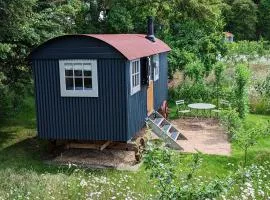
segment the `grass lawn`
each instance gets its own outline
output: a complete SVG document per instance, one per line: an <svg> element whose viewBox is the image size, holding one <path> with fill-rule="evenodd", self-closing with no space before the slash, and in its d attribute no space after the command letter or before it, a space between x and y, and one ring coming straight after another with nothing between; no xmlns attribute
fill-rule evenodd
<svg viewBox="0 0 270 200"><path fill-rule="evenodd" d="M155 194L155 190L149 182L149 175L142 166L138 172L129 172L113 170L102 170L78 169L75 167L47 165L43 163L42 159L45 149L45 142L35 138L36 134L35 124L34 101L30 98L26 100L26 105L22 112L13 119L2 121L0 127L0 199L85 199L85 197L96 199L124 199L130 197L133 199L149 199L151 194ZM220 177L225 176L233 169L232 165L228 165L228 163L233 163L235 167L242 162L243 154L241 150L233 143L232 156L228 157L224 156L203 155L203 163L201 168L198 172L199 174L210 178L218 175ZM251 148L249 155L249 163L259 163L267 160L270 161L270 137L259 140L255 146ZM180 154L174 158L179 171L188 167L187 164L192 157L190 154ZM251 123L258 121L263 121L270 120L270 116L249 115L247 120Z"/></svg>

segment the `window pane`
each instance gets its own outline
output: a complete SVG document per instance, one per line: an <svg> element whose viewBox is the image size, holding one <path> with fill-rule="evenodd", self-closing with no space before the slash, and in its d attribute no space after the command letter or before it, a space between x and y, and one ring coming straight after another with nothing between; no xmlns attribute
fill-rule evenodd
<svg viewBox="0 0 270 200"><path fill-rule="evenodd" d="M66 78L66 90L73 90L74 87L73 82L73 78Z"/></svg>
<svg viewBox="0 0 270 200"><path fill-rule="evenodd" d="M65 69L65 76L73 76L73 70L71 69Z"/></svg>
<svg viewBox="0 0 270 200"><path fill-rule="evenodd" d="M132 74L134 74L135 68L135 63L132 63Z"/></svg>
<svg viewBox="0 0 270 200"><path fill-rule="evenodd" d="M135 84L135 76L132 76L132 85L134 88Z"/></svg>
<svg viewBox="0 0 270 200"><path fill-rule="evenodd" d="M84 70L84 76L92 76L92 71L90 70Z"/></svg>
<svg viewBox="0 0 270 200"><path fill-rule="evenodd" d="M92 89L92 78L84 78L84 89L87 90Z"/></svg>
<svg viewBox="0 0 270 200"><path fill-rule="evenodd" d="M83 90L83 85L82 78L75 78L75 90Z"/></svg>
<svg viewBox="0 0 270 200"><path fill-rule="evenodd" d="M82 70L74 70L75 77L76 76L82 76Z"/></svg>

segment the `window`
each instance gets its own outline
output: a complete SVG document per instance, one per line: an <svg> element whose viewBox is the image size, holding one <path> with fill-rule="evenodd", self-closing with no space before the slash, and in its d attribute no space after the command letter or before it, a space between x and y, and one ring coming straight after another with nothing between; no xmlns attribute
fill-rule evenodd
<svg viewBox="0 0 270 200"><path fill-rule="evenodd" d="M153 56L153 61L154 75L154 81L158 80L159 78L159 55L157 54Z"/></svg>
<svg viewBox="0 0 270 200"><path fill-rule="evenodd" d="M93 97L98 97L98 92L97 69L97 61L95 60L60 60L59 63L60 80L61 90L61 96L68 96Z"/></svg>
<svg viewBox="0 0 270 200"><path fill-rule="evenodd" d="M140 61L139 59L137 60L131 61L130 68L130 73L131 89L131 95L135 94L136 92L140 91L140 82L141 84L140 70L141 66L140 65Z"/></svg>

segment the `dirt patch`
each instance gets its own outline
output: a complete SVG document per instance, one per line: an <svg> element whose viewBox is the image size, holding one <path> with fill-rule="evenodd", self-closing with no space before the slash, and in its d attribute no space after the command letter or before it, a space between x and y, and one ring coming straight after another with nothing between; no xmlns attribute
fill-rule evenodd
<svg viewBox="0 0 270 200"><path fill-rule="evenodd" d="M177 128L188 140L178 140L177 142L184 150L184 152L190 152L194 153L197 150L203 153L210 154L220 155L224 155L228 156L231 152L231 144L229 143L227 135L223 129L219 124L217 120L213 119L179 119L171 121Z"/></svg>
<svg viewBox="0 0 270 200"><path fill-rule="evenodd" d="M122 170L129 170L133 171L138 169L139 166L135 159L135 152L133 151L118 150L106 149L102 150L104 151L89 149L67 149L69 150L64 150L59 154L53 158L46 160L46 162L64 165L74 165L93 168L114 168Z"/></svg>

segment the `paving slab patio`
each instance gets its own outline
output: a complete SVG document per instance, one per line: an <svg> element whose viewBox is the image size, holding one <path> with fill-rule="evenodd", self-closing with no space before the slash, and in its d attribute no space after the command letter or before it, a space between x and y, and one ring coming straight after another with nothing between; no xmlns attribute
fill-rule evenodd
<svg viewBox="0 0 270 200"><path fill-rule="evenodd" d="M190 152L194 153L197 150L203 153L207 154L224 155L229 156L231 153L231 145L229 141L228 142L228 137L223 128L219 124L218 120L212 119L194 119L187 118L185 119L181 119L173 120L172 122L178 129L188 140L178 140L177 142L184 150L184 152Z"/></svg>

